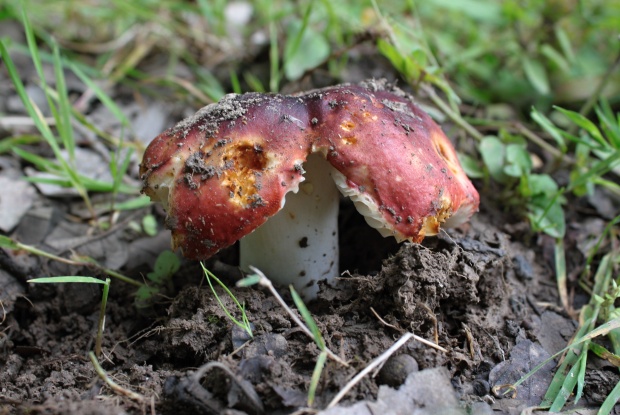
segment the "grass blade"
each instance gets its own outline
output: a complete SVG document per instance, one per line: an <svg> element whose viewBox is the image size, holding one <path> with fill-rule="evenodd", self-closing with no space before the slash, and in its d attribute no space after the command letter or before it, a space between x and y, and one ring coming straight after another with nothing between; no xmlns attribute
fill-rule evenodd
<svg viewBox="0 0 620 415"><path fill-rule="evenodd" d="M572 366L565 376L558 392L549 409L549 412L560 412L570 397L578 381L578 373L581 372L581 366L585 364L586 353L583 352L583 348L581 346L579 355L573 354L574 358L570 359Z"/></svg>
<svg viewBox="0 0 620 415"><path fill-rule="evenodd" d="M139 209L150 205L151 203L150 197L143 195L121 202L115 203L114 209L119 211L122 210L130 210Z"/></svg>
<svg viewBox="0 0 620 415"><path fill-rule="evenodd" d="M551 122L546 116L539 112L533 107L529 116L537 123L554 139L556 143L560 148L560 149L564 154L567 150L567 146L562 134L562 131Z"/></svg>
<svg viewBox="0 0 620 415"><path fill-rule="evenodd" d="M16 90L16 91L24 105L28 114L33 120L38 130L50 145L55 152L60 151L56 141L49 127L42 117L37 116L37 112L34 106L26 92L23 84L20 78L19 73L13 62L3 41L0 41L0 54L10 78Z"/></svg>
<svg viewBox="0 0 620 415"><path fill-rule="evenodd" d="M92 277L82 276L57 276L53 277L46 277L31 279L26 282L33 283L83 283L106 284L106 281Z"/></svg>
<svg viewBox="0 0 620 415"><path fill-rule="evenodd" d="M596 415L606 415L611 414L616 404L620 399L620 382L616 384L616 385L607 397L601 406Z"/></svg>
<svg viewBox="0 0 620 415"><path fill-rule="evenodd" d="M69 161L70 165L75 166L75 142L70 117L72 111L72 107L69 102L63 68L59 52L58 45L54 42L53 47L54 67L56 82L56 87L59 107L57 112L56 125L63 143L64 147L67 151L69 155Z"/></svg>
<svg viewBox="0 0 620 415"><path fill-rule="evenodd" d="M310 312L301 298L291 284L290 289L293 300L295 304L303 318L307 326L310 330L313 335L315 341L320 350L323 351L325 350L325 344L319 329L314 320Z"/></svg>
<svg viewBox="0 0 620 415"><path fill-rule="evenodd" d="M202 268L208 283L219 305L229 319L235 324L246 331L249 335L249 336L253 338L252 330L244 306L241 305L237 299L224 283L218 278L200 262ZM242 321L237 320L228 310L217 294L212 284L211 279L214 279L226 293L234 302L239 310L241 311L242 317Z"/></svg>
<svg viewBox="0 0 620 415"><path fill-rule="evenodd" d="M563 308L567 311L569 311L569 305L567 283L566 261L565 256L564 242L562 238L556 238L554 246L554 258L555 264L556 282L558 287L558 291Z"/></svg>
<svg viewBox="0 0 620 415"><path fill-rule="evenodd" d="M541 404L541 406L547 407L558 404L557 400L562 391L566 389L566 379L571 371L577 363L583 348L580 344L573 343L566 347L567 353L562 363L555 374L551 383L549 386ZM591 320L588 320L588 324L584 324L577 333L576 338L578 338L587 332L587 328L590 326ZM529 373L525 376L514 386L528 377ZM537 365L531 373L540 368ZM569 392L569 395L572 391L572 388Z"/></svg>
<svg viewBox="0 0 620 415"><path fill-rule="evenodd" d="M112 114L126 127L130 125L130 122L122 111L114 102L103 90L99 85L86 75L82 69L73 63L69 63L69 66L78 78L94 92L97 97Z"/></svg>
<svg viewBox="0 0 620 415"><path fill-rule="evenodd" d="M277 32L275 22L269 22L270 46L269 54L270 60L270 79L269 84L271 92L278 92L279 88L280 77L279 66L279 54L278 47Z"/></svg>
<svg viewBox="0 0 620 415"><path fill-rule="evenodd" d="M57 163L53 161L39 156L35 154L22 149L18 147L12 149L14 154L37 167L37 169L44 172L48 172L56 174L63 174L63 169Z"/></svg>
<svg viewBox="0 0 620 415"><path fill-rule="evenodd" d="M8 152L21 145L35 144L41 141L41 139L39 136L29 135L22 135L18 136L10 137L0 140L0 154Z"/></svg>
<svg viewBox="0 0 620 415"><path fill-rule="evenodd" d="M582 115L576 112L572 111L556 106L553 107L571 120L575 124L584 130L603 147L608 147L609 143L605 139L596 125L591 121Z"/></svg>
<svg viewBox="0 0 620 415"><path fill-rule="evenodd" d="M319 355L312 374L308 394L308 398L307 402L309 407L312 407L315 398L316 392L321 375L327 359L327 351L322 351Z"/></svg>

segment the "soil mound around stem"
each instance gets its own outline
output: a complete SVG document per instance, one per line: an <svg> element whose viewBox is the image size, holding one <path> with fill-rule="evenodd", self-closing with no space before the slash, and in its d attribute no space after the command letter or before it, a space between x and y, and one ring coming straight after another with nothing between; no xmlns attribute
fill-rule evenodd
<svg viewBox="0 0 620 415"><path fill-rule="evenodd" d="M190 263L183 268L188 282L174 298L154 305L149 313L135 315L132 293L114 292L108 305L102 365L115 382L146 397L140 402L115 394L97 376L84 351L90 350L98 313L98 293L73 289L70 285L41 287L11 303L1 360L3 367L1 378L3 403L18 413L109 413L150 411L151 405L157 413L173 413L179 405L200 413L215 413L233 409L239 413L289 413L306 406L307 390L320 350L291 319L269 292L256 288L231 288L233 294L245 308L254 331L253 338L232 323L207 286L196 281L201 272ZM459 399L472 405L493 403L490 372L500 363L508 360L515 345L526 340L549 353L575 328L570 320L549 311L542 312L535 304L544 298L551 274L538 257L478 217L464 234L453 231L427 240L423 245L405 243L386 259L378 272L344 273L335 286L322 285L318 300L308 305L329 348L350 364L348 368L328 359L318 386L315 406L323 409L353 376L393 344L398 337L408 331L447 349L447 353L411 340L390 358L395 360L376 376L366 376L346 396L343 403L377 399L381 384L397 388L411 372L444 366ZM215 289L227 310L236 310L232 299L219 286ZM235 282L224 277L227 286L232 287ZM283 289L287 304L294 304ZM525 402L514 400L512 407Z"/></svg>

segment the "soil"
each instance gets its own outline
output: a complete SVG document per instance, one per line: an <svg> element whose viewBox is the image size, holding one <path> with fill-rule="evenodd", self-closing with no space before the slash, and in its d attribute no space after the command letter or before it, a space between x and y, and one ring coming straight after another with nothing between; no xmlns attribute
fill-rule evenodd
<svg viewBox="0 0 620 415"><path fill-rule="evenodd" d="M25 278L72 271L56 263L10 251L2 254L5 318L3 325L0 383L4 413L159 413L175 413L182 407L193 413L224 413L229 407L240 413L291 413L307 406L307 390L319 351L316 345L301 331L269 292L255 288L233 288L237 268L221 261L235 261L234 247L208 263L245 306L254 329L254 339L231 323L205 283L196 262L186 262L176 276L171 297L158 297L154 305L136 312L132 286L113 281L107 309L101 361L109 377L122 386L145 397L141 402L111 391L96 374L85 351L92 350L100 303L100 288L75 284L57 285L25 285ZM542 357L558 351L572 335L576 325L555 306L558 301L550 267L542 249L528 247L488 222L492 216L483 211L464 227L427 240L422 244L395 244L367 232L363 221L348 221L340 243L366 259L357 271L352 266L334 286L323 285L318 299L308 305L329 348L349 363L349 368L328 360L319 384L315 408L324 408L348 380L408 331L448 349L444 353L412 339L395 354L408 359L404 375L394 369L381 371L378 376L366 376L346 395L345 403L376 399L381 383L398 389L410 373L443 366L463 408L482 405L508 413L536 404L542 393L529 390L531 383L548 382L554 364L542 370L521 388L524 398L501 400L492 393L494 369L500 364L507 365L517 344L537 345ZM592 373L601 384L614 385L618 375L604 368ZM227 309L234 310L233 302L218 288L219 295ZM526 371L542 360L525 354ZM354 209L344 200L341 216L354 215ZM515 382L509 371L497 384ZM594 404L603 395L594 390L589 395ZM196 379L195 371L202 367L205 375ZM75 270L75 274L89 274L89 269ZM356 260L343 258L344 265Z"/></svg>
<svg viewBox="0 0 620 415"><path fill-rule="evenodd" d="M114 279L111 286L100 362L107 376L123 390L113 390L96 372L87 352L93 350L100 307L101 287L82 284L27 284L28 279L52 275L102 275L89 268L70 266L18 251L0 249L0 298L2 305L0 335L0 414L141 414L145 413L266 414L315 413L324 408L353 376L396 342L406 331L446 348L444 352L412 339L394 353L380 372L367 375L344 396L343 405L322 413L363 413L361 408L346 412L346 406L362 402L365 408L391 403L383 413L436 413L446 405L452 413L516 413L539 404L556 366L552 361L519 387L513 400L495 394L492 387L511 383L567 344L577 324L559 305L553 269L552 240L530 233L528 225L504 214L499 201L491 199L494 190L476 182L483 195L482 209L468 224L413 245L382 238L364 223L350 203L343 199L340 220L342 278L332 286L322 285L319 297L308 305L329 349L349 364L347 368L329 358L321 375L313 410L307 408L307 392L320 350L295 323L269 292L257 287L237 288L237 247L231 247L205 263L244 305L255 332L253 339L232 323L214 298L196 261L185 261L168 288L137 308L134 287ZM112 228L98 232L83 219L84 210L77 198L49 196L39 189L9 234L19 240L62 255L78 252L140 281L151 271L156 255L169 247L170 234L163 230L163 215L158 206L120 214ZM597 387L587 386L581 407L596 407L618 380L617 371L599 362L586 376ZM583 211L569 215L568 258L583 264L579 242L586 228L581 224L591 221L589 231L603 220ZM147 238L133 226L152 211L160 218L161 234ZM7 155L0 164L3 176L20 175L26 166ZM233 302L220 288L216 289L226 309L235 310ZM375 66L363 69L364 78L378 71ZM285 290L280 290L287 304L294 304ZM427 388L435 393L411 394Z"/></svg>

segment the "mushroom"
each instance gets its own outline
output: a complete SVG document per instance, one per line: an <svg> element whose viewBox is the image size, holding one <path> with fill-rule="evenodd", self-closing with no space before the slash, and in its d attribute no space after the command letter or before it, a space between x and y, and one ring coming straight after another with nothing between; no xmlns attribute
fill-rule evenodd
<svg viewBox="0 0 620 415"><path fill-rule="evenodd" d="M145 152L141 168L144 193L163 204L167 213L166 226L172 230L173 248L179 247L189 259L205 259L240 239L240 265L245 271L251 265L262 270L278 284L292 284L307 299L315 298L319 279L332 280L338 276L338 237L337 233L338 191L350 198L369 224L386 237L393 236L399 241L420 242L425 236L438 234L441 225L457 226L465 222L478 208L479 196L459 164L454 148L439 126L402 91L384 81L371 80L355 85L348 84L325 88L294 96L255 93L226 95L219 103L209 105L154 139Z"/></svg>

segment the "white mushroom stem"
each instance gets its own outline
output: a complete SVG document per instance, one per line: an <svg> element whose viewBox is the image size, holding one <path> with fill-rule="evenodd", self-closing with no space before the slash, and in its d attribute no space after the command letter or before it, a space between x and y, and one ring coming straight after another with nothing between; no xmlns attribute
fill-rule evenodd
<svg viewBox="0 0 620 415"><path fill-rule="evenodd" d="M245 236L240 242L240 266L245 271L250 271L249 266L253 266L261 270L273 282L285 286L292 284L306 301L315 298L318 292L318 281L326 279L331 282L338 276L339 270L338 232L337 221L339 202L339 193L330 174L331 167L320 154L311 154L304 165L304 181L299 186L298 193L287 193L285 205L280 211L252 233Z"/></svg>

